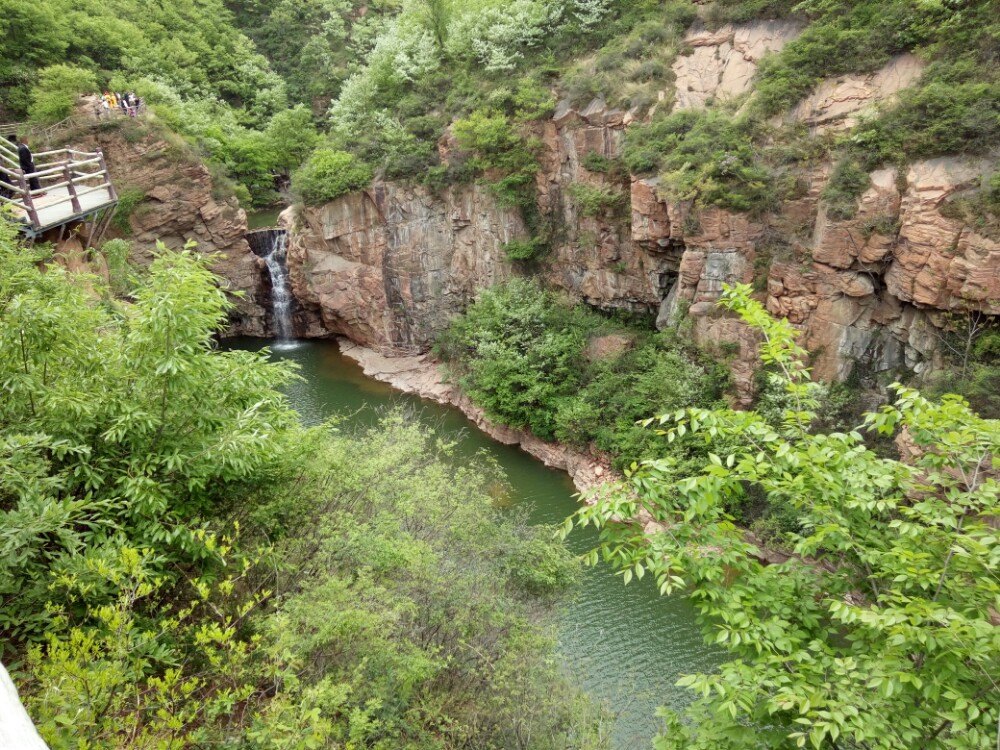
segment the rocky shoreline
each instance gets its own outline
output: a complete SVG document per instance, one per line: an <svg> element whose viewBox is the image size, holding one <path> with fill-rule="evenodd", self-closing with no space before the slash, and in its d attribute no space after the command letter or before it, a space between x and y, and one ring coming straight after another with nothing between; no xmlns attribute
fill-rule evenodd
<svg viewBox="0 0 1000 750"><path fill-rule="evenodd" d="M443 364L426 354L413 356L387 356L375 350L341 337L336 340L342 353L359 364L366 375L406 393L417 395L442 404L455 406L483 432L498 442L508 445L516 445L548 466L567 472L579 492L585 496L603 485L613 483L620 478L606 457L596 456L563 445L542 440L526 431L495 423L488 418L482 408L476 405L455 385L447 382L442 371Z"/></svg>

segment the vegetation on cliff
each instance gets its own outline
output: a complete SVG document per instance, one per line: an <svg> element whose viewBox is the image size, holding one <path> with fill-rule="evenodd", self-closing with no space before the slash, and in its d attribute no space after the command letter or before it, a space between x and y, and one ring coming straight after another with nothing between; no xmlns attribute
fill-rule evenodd
<svg viewBox="0 0 1000 750"><path fill-rule="evenodd" d="M518 0L513 4L496 0L307 0L196 0L151 11L133 0L80 3L48 0L28 6L7 0L0 17L7 44L0 54L0 92L8 119L29 112L48 120L64 111L68 83L75 93L97 85L134 88L246 187L256 203L274 197L269 187L303 163L313 147L350 153L383 176L432 181L467 178L461 169L444 169L435 144L455 121L483 116L501 118L524 137L561 97L581 105L597 97L642 117L656 104L656 117L629 127L632 171L663 170L667 194L741 210L764 210L787 190L772 151L787 136L775 132L772 118L796 106L823 78L874 71L898 54L914 52L929 63L919 82L841 138L818 139L809 152L835 153L865 169L950 153L985 153L999 137L1000 88L996 14L990 0L961 3L915 0L836 2L773 0L717 0L706 5L680 0ZM684 50L683 32L699 19L710 26L776 18L800 23L802 32L777 53L763 57L746 107L709 102L707 113L670 113L671 65ZM294 135L306 148L276 146L263 135L274 117L287 117L287 106L298 104L302 115L269 128ZM531 197L514 190L526 206Z"/></svg>
<svg viewBox="0 0 1000 750"><path fill-rule="evenodd" d="M73 276L46 262L44 248L18 248L5 224L0 226L0 500L0 626L5 664L13 666L29 711L52 748L239 747L502 748L533 747L601 747L587 703L558 675L545 622L546 603L575 579L576 565L548 531L525 527L493 507L502 479L488 466L458 465L438 438L395 417L368 434L341 435L334 424L305 430L279 390L295 373L257 353L216 351L213 340L228 305L202 262L189 252L160 254L146 275L129 283L132 304L117 302L95 277Z"/></svg>

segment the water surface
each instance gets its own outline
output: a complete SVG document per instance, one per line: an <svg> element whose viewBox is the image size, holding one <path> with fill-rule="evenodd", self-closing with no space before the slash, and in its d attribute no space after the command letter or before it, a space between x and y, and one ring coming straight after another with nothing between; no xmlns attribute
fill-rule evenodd
<svg viewBox="0 0 1000 750"><path fill-rule="evenodd" d="M692 698L689 692L673 684L682 673L711 670L719 661L719 653L704 644L690 604L686 599L660 597L650 579L625 585L607 566L586 570L577 595L560 608L558 615L559 650L572 680L611 708L618 716L613 738L616 749L648 748L659 724L653 712L660 704L680 708ZM475 460L485 450L506 471L515 501L525 507L530 523L559 524L577 508L574 486L566 473L548 468L516 447L499 444L475 428L459 410L398 392L364 375L359 366L341 354L335 343L318 341L276 344L271 356L298 362L304 380L288 387L288 397L307 423L314 424L335 415L342 415L344 428L373 426L388 409L402 407L439 432L459 437L457 450L461 459ZM567 542L579 554L594 547L595 533L575 530ZM232 345L257 350L267 342L241 339Z"/></svg>
<svg viewBox="0 0 1000 750"><path fill-rule="evenodd" d="M279 216L284 207L278 207L271 209L252 211L247 211L247 224L249 230L274 227L277 226Z"/></svg>

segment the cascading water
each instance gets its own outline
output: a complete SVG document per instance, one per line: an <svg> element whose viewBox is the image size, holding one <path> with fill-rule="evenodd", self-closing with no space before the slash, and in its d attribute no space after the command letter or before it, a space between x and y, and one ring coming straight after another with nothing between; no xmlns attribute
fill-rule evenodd
<svg viewBox="0 0 1000 750"><path fill-rule="evenodd" d="M245 235L253 251L264 260L270 278L272 319L276 337L279 341L287 341L293 336L292 311L292 296L289 283L287 265L287 233L285 229L276 228L255 231Z"/></svg>

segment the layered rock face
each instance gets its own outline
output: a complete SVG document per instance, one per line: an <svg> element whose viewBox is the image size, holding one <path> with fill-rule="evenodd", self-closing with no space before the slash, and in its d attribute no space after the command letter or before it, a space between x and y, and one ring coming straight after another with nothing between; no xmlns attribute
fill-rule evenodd
<svg viewBox="0 0 1000 750"><path fill-rule="evenodd" d="M475 185L454 186L434 196L426 188L379 182L371 190L356 192L316 208L304 208L290 222L294 225L288 250L288 263L293 292L300 305L296 331L307 336L342 334L364 345L403 352L425 351L451 317L465 308L477 291L505 280L512 272L503 245L528 234L518 213L500 207L486 187Z"/></svg>
<svg viewBox="0 0 1000 750"><path fill-rule="evenodd" d="M631 119L629 113L608 109L602 100L595 100L579 111L563 103L542 130L542 167L537 180L539 207L556 228L552 249L545 261L543 274L549 283L594 306L605 309L623 309L635 312L654 312L675 278L680 259L678 249L670 240L670 222L656 195L655 180L635 183L610 167L606 173L587 168L590 159L611 166L620 155L625 128ZM618 202L607 209L588 216L573 195L574 188L604 190Z"/></svg>
<svg viewBox="0 0 1000 750"><path fill-rule="evenodd" d="M664 200L656 176L628 176L616 164L626 131L637 113L612 109L598 98L580 109L561 102L551 120L538 127L541 168L536 181L539 208L553 229L550 251L533 270L549 284L597 308L655 314L661 328L687 318L695 341L730 358L739 402L751 403L758 341L745 326L716 307L724 283L752 283L769 310L801 328L815 376L830 381L845 379L858 364L870 373L928 372L939 366L944 315L976 311L1000 315L1000 248L995 240L977 233L945 209L948 201L978 186L989 163L957 158L915 162L902 175L888 168L874 171L851 219L834 218L821 199L833 165L821 162L800 176L804 190L774 213L761 217ZM517 212L499 207L487 186L455 186L437 196L420 187L378 183L372 188L302 212L297 218L289 254L293 288L302 307L298 328L307 335L341 334L365 345L409 353L426 351L435 334L481 290L517 272L505 258L503 244L528 235ZM674 109L702 107L747 93L761 57L791 41L800 30L795 24L770 22L710 31L694 27L685 38L692 51L676 61ZM919 77L923 65L912 56L899 56L871 75L840 77L821 82L806 99L777 121L802 122L814 132L849 128L869 110L890 100ZM580 196L602 192L608 205L593 209ZM441 154L447 159L453 146L446 139Z"/></svg>
<svg viewBox="0 0 1000 750"><path fill-rule="evenodd" d="M242 298L233 297L236 307L232 314L229 333L262 336L268 334L261 283L262 268L244 238L247 228L246 215L234 197L217 197L218 190L208 169L181 144L172 142L157 134L155 127L136 131L138 139L131 136L134 123L125 122L122 129L104 126L89 128L73 140L87 149L102 148L113 181L120 195L131 193L142 198L129 217L134 260L143 265L150 264L158 240L173 250L181 248L189 241L196 241L198 253L217 255L211 269L226 281L227 290L243 292ZM93 111L84 104L82 112Z"/></svg>
<svg viewBox="0 0 1000 750"><path fill-rule="evenodd" d="M813 132L847 129L856 124L860 115L874 106L889 99L903 89L915 83L923 71L924 63L912 54L896 56L880 70L866 75L846 75L824 81L805 99L796 106L790 114L792 119L807 123Z"/></svg>
<svg viewBox="0 0 1000 750"><path fill-rule="evenodd" d="M760 60L766 53L778 51L798 35L801 29L799 24L783 21L763 21L741 26L725 25L714 31L697 26L687 33L684 40L690 52L679 56L672 67L676 78L675 109L682 109L703 107L711 101L725 101L734 99L749 91Z"/></svg>

